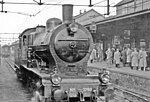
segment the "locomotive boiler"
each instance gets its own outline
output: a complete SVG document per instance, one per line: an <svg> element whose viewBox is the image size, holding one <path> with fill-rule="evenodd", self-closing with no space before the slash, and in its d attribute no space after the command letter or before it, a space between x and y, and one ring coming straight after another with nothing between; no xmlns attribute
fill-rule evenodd
<svg viewBox="0 0 150 102"><path fill-rule="evenodd" d="M109 81L109 76L105 74L101 75L103 74L92 75L88 72L87 65L91 51L92 53L93 46L93 40L91 35L89 31L83 26L75 22L72 15L73 11L73 5L68 4L63 6L63 21L57 18L52 18L47 20L46 26L38 26L34 28L30 28L25 30L19 37L19 50L20 52L17 57L20 63L16 65L17 69L16 71L19 79L23 82L33 91L38 91L42 98L45 102L66 102L81 101L98 102L101 95L101 83L105 83L105 86Z"/></svg>

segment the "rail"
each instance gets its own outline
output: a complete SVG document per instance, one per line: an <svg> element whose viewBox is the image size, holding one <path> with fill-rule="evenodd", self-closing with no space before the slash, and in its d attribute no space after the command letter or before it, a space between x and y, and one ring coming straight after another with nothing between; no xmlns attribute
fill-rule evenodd
<svg viewBox="0 0 150 102"><path fill-rule="evenodd" d="M133 91L126 88L124 88L120 86L113 84L114 91L115 90L122 91L124 93L128 94L129 96L136 97L136 99L142 100L142 102L150 102L150 96L148 96L148 95ZM95 72L93 73L98 72L103 68L92 67L89 67L89 70ZM134 102L136 101L132 101L130 98L119 96L121 98L125 100L127 100L127 102ZM116 98L118 97L114 97L115 100L120 100ZM115 72L117 71L112 71L114 72ZM111 70L109 70L110 71L111 73ZM119 73L118 71L117 73ZM107 68L106 69L107 71Z"/></svg>
<svg viewBox="0 0 150 102"><path fill-rule="evenodd" d="M142 100L142 102L149 102L150 100L147 99L150 99L150 96L144 95L140 93L135 92L127 89L122 88L118 86L114 85L114 90L118 90L124 92L122 93L126 93L133 97L137 97L135 98ZM136 102L134 101L133 101L129 98L125 97L121 97L130 102Z"/></svg>
<svg viewBox="0 0 150 102"><path fill-rule="evenodd" d="M16 68L13 67L15 66L11 65L15 63L12 62L12 63L6 59L4 57L4 59L9 66L15 71L16 71Z"/></svg>

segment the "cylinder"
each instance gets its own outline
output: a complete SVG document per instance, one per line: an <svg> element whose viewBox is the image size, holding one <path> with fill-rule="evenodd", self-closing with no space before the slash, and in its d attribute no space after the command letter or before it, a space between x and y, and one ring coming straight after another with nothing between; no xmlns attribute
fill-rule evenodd
<svg viewBox="0 0 150 102"><path fill-rule="evenodd" d="M62 11L63 9L62 13L63 12L62 14L64 24L65 23L71 23L73 19L73 5L71 4L64 4L63 7Z"/></svg>

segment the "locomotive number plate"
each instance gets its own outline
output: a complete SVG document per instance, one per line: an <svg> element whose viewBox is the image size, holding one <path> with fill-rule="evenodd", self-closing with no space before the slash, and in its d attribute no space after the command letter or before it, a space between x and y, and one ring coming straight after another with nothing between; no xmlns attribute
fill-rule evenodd
<svg viewBox="0 0 150 102"><path fill-rule="evenodd" d="M77 90L74 88L70 88L69 93L69 97L77 97Z"/></svg>
<svg viewBox="0 0 150 102"><path fill-rule="evenodd" d="M92 88L83 88L82 92L83 92L84 97L88 97L92 95L91 94Z"/></svg>
<svg viewBox="0 0 150 102"><path fill-rule="evenodd" d="M84 97L88 97L92 95L91 94L92 88L88 88L78 89L78 90L74 88L70 88L69 93L69 97L77 97L77 94L79 90L83 93Z"/></svg>

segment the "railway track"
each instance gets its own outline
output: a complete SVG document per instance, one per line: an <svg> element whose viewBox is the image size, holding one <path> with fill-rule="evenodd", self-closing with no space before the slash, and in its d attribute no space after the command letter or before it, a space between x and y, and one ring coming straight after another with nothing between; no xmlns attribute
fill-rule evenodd
<svg viewBox="0 0 150 102"><path fill-rule="evenodd" d="M117 99L118 97L127 101L124 102L128 101L126 102L150 102L149 98L150 100L150 96L141 94L127 89L123 88L122 88L119 86L114 85L114 89L116 93L115 94L117 98L115 99Z"/></svg>
<svg viewBox="0 0 150 102"><path fill-rule="evenodd" d="M10 60L9 62L7 59L4 59L9 66L15 71L17 70L14 68L14 64L13 61Z"/></svg>
<svg viewBox="0 0 150 102"><path fill-rule="evenodd" d="M150 102L150 96L141 94L142 93L138 93L124 88L116 85L114 84L113 83L113 87L115 91L114 92L115 96L113 100L116 100L113 102ZM99 68L95 68L91 67L93 68L88 70L91 71L93 73L99 72L101 70ZM15 69L13 65L13 62L11 62L6 59L5 60L11 68L15 71Z"/></svg>
<svg viewBox="0 0 150 102"><path fill-rule="evenodd" d="M114 91L115 93L114 92L115 95L114 100L117 100L117 102L150 102L150 96L140 93L136 92L120 86L113 84ZM96 73L100 71L102 69L94 67L89 67L89 71L93 73Z"/></svg>
<svg viewBox="0 0 150 102"><path fill-rule="evenodd" d="M10 62L6 60L8 59L2 58L2 63L0 71L1 72L0 75L1 75L0 82L1 82L0 87L1 91L0 92L0 102L30 102L32 95L26 88L26 87L16 79L15 70L11 67L13 67L13 64L9 63Z"/></svg>

